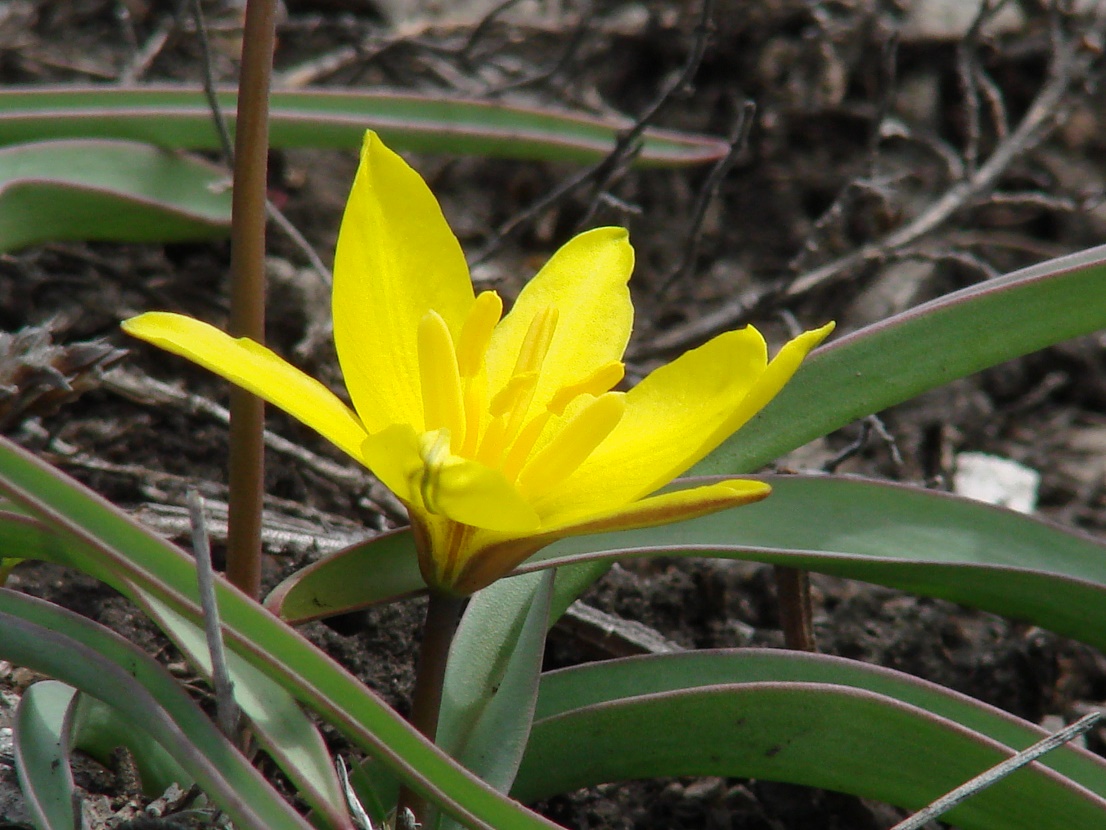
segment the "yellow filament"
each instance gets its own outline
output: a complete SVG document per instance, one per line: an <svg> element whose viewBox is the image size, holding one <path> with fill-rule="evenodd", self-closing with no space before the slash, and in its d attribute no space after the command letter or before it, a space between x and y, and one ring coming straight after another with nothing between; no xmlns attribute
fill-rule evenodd
<svg viewBox="0 0 1106 830"><path fill-rule="evenodd" d="M528 404L538 380L538 374L535 372L515 373L491 400L489 410L493 416L505 416L512 412L519 406L524 397Z"/></svg>
<svg viewBox="0 0 1106 830"><path fill-rule="evenodd" d="M590 375L575 383L564 386L555 393L548 404L547 408L556 415L562 415L566 407L577 397L583 394L598 396L608 391L621 381L625 372L624 364L616 361L601 366Z"/></svg>
<svg viewBox="0 0 1106 830"><path fill-rule="evenodd" d="M523 339L514 371L515 375L539 372L542 364L549 350L559 317L558 309L553 306L545 306L535 314Z"/></svg>
<svg viewBox="0 0 1106 830"><path fill-rule="evenodd" d="M619 423L625 411L624 394L615 392L608 392L588 404L572 417L544 448L530 459L519 474L517 481L519 489L527 499L536 498L563 481L577 469Z"/></svg>
<svg viewBox="0 0 1106 830"><path fill-rule="evenodd" d="M503 416L494 417L488 425L475 456L475 460L491 467L498 467L504 449L507 443L506 437L507 423Z"/></svg>
<svg viewBox="0 0 1106 830"><path fill-rule="evenodd" d="M457 344L457 353L459 372L462 378L471 378L476 376L482 367L493 332L502 314L503 302L495 291L485 291L478 295L462 327Z"/></svg>
<svg viewBox="0 0 1106 830"><path fill-rule="evenodd" d="M547 409L536 414L520 431L503 460L502 471L509 480L514 481L528 459L530 454L550 419L553 415Z"/></svg>
<svg viewBox="0 0 1106 830"><path fill-rule="evenodd" d="M512 379L508 386L517 378L525 378L525 382L519 384L518 389L510 405L504 448L519 432L529 411L541 372L542 366L550 348L559 318L558 309L554 306L546 306L536 313L522 342Z"/></svg>
<svg viewBox="0 0 1106 830"><path fill-rule="evenodd" d="M464 441L457 454L467 458L473 458L479 445L480 432L484 428L486 392L486 377L484 373L479 373L473 377L465 379L463 397L465 416L466 429Z"/></svg>
<svg viewBox="0 0 1106 830"><path fill-rule="evenodd" d="M436 312L432 310L426 313L420 322L418 332L419 371L423 404L424 428L426 432L442 429L449 431L460 448L465 436L465 415L461 383L452 338L444 319Z"/></svg>

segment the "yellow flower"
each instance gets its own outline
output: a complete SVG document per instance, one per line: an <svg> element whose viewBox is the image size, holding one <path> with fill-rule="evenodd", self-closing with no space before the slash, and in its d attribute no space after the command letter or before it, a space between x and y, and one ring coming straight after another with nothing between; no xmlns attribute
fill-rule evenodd
<svg viewBox="0 0 1106 830"><path fill-rule="evenodd" d="M723 334L655 371L627 393L611 391L624 375L623 357L634 315L627 286L634 256L623 228L601 228L578 235L559 250L524 289L505 318L496 292L474 293L463 253L424 180L370 131L341 226L334 266L333 311L336 349L353 407L264 347L181 315L153 311L124 322L126 332L198 363L292 414L370 469L407 506L417 540L422 574L432 588L465 595L492 583L546 544L570 535L653 526L694 517L765 498L770 488L759 481L733 480L651 496L719 445L775 396L805 357L832 329L832 324L796 337L769 363L764 338L752 327Z"/></svg>

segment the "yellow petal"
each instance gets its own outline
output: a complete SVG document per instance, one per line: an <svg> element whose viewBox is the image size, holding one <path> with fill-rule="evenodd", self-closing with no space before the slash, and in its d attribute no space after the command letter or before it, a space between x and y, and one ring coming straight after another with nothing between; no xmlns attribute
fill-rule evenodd
<svg viewBox="0 0 1106 830"><path fill-rule="evenodd" d="M785 344L772 360L764 373L755 386L743 400L741 406L720 429L726 433L719 438L719 443L735 432L772 400L788 382L798 369L805 357L835 329L835 322L830 322L817 329L807 331Z"/></svg>
<svg viewBox="0 0 1106 830"><path fill-rule="evenodd" d="M661 488L713 448L707 445L717 428L729 418L766 368L767 362L766 344L755 328L724 333L654 371L626 394L626 413L616 428L569 479L536 505L543 516L551 517L585 504L597 509L626 504Z"/></svg>
<svg viewBox="0 0 1106 830"><path fill-rule="evenodd" d="M642 499L623 506L596 513L582 513L576 518L569 517L549 530L559 537L645 528L682 521L762 500L770 494L772 488L764 482L744 479L732 479L711 484L668 492Z"/></svg>
<svg viewBox="0 0 1106 830"><path fill-rule="evenodd" d="M540 521L536 513L510 481L500 472L477 462L462 458L448 451L448 440L440 442L441 430L417 435L406 425L394 425L365 439L363 454L377 477L415 512L444 518L483 529L512 533L530 533L538 528Z"/></svg>
<svg viewBox="0 0 1106 830"><path fill-rule="evenodd" d="M766 345L754 327L722 334L650 374L626 395L627 413L614 431L570 479L537 506L542 515L549 518L578 504L613 505L633 501L657 490L706 456L768 403L790 379L806 354L832 331L833 323L800 335L785 346L771 363L766 365Z"/></svg>
<svg viewBox="0 0 1106 830"><path fill-rule="evenodd" d="M562 386L579 382L590 376L600 367L619 361L627 345L633 320L633 310L627 285L633 266L633 252L625 229L608 227L582 233L564 245L523 289L510 312L495 330L488 352L488 388L494 395L507 382L534 317L547 307L554 307L560 312L556 332L544 361L542 371L528 415L546 404Z"/></svg>
<svg viewBox="0 0 1106 830"><path fill-rule="evenodd" d="M484 587L513 570L536 551L558 539L578 535L645 528L695 518L761 500L769 495L771 488L763 482L736 479L670 492L644 499L628 505L594 514L579 516L528 539L506 539L479 546L469 557L449 588L457 593L469 594Z"/></svg>
<svg viewBox="0 0 1106 830"><path fill-rule="evenodd" d="M289 364L270 350L248 339L236 339L209 325L183 315L161 312L150 312L123 322L122 327L127 333L195 362L277 406L316 431L358 460L362 461L361 445L367 435L356 415L333 393L322 384Z"/></svg>
<svg viewBox="0 0 1106 830"><path fill-rule="evenodd" d="M442 316L455 340L474 299L465 258L437 203L423 179L370 131L366 136L359 167L341 225L335 256L333 300L334 335L339 360L354 406L368 431L376 432L395 422L421 425L423 412L418 361L417 336L420 320L432 309Z"/></svg>
<svg viewBox="0 0 1106 830"><path fill-rule="evenodd" d="M406 504L411 504L416 498L412 486L418 482L423 464L419 451L418 436L409 424L394 424L363 439L361 452L366 464L383 484Z"/></svg>

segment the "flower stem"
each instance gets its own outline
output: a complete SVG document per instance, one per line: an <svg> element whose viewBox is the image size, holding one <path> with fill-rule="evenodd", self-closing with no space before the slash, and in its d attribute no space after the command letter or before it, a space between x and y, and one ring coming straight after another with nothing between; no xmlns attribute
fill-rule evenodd
<svg viewBox="0 0 1106 830"><path fill-rule="evenodd" d="M419 657L410 718L412 725L431 741L435 739L440 711L444 679L449 651L466 599L440 591L430 590ZM400 790L398 813L401 817L404 810L409 809L419 824L426 824L428 808L425 799L405 786Z"/></svg>
<svg viewBox="0 0 1106 830"><path fill-rule="evenodd" d="M269 94L276 21L276 0L246 0L236 128L232 201L230 330L233 335L264 342L265 295L265 247ZM264 464L263 425L264 411L261 399L236 388L231 395L231 417L229 474L227 579L255 599L260 594L261 552L260 545Z"/></svg>
<svg viewBox="0 0 1106 830"><path fill-rule="evenodd" d="M803 570L784 566L775 566L779 615L786 646L791 649L812 652L817 650L813 631L809 573Z"/></svg>

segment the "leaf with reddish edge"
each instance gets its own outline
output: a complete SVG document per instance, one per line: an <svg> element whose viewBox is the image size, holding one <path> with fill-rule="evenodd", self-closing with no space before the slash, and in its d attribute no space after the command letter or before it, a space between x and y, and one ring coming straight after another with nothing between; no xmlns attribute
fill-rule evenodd
<svg viewBox="0 0 1106 830"><path fill-rule="evenodd" d="M527 744L537 695L549 620L549 605L553 587L553 573L546 571L531 577L503 583L495 592L478 592L470 601L451 645L442 694L441 710L436 739L440 746L499 790L508 792ZM521 627L515 630L503 616L500 594L514 589L516 595L507 602L518 601L523 593L530 606ZM446 821L444 827L456 826Z"/></svg>
<svg viewBox="0 0 1106 830"><path fill-rule="evenodd" d="M781 650L749 648L690 651L674 654L644 656L586 664L543 674L535 716L536 720L552 719L580 709L636 696L720 685L772 682L827 684L863 689L919 708L1017 750L1033 745L1047 734L1042 728L960 693L898 671L838 657ZM1100 796L1106 797L1106 760L1071 743L1041 758L1041 763ZM523 789L535 786L535 782L521 782Z"/></svg>
<svg viewBox="0 0 1106 830"><path fill-rule="evenodd" d="M959 378L1040 349L1106 328L1106 246L1101 246L1025 268L936 299L842 337L812 352L782 392L745 426L693 469L695 475L737 474L755 470L806 443L840 427Z"/></svg>
<svg viewBox="0 0 1106 830"><path fill-rule="evenodd" d="M285 621L296 624L362 609L381 602L388 602L425 593L426 586L420 574L413 537L408 529L383 533L335 552L295 572L280 583L265 599L266 608Z"/></svg>
<svg viewBox="0 0 1106 830"><path fill-rule="evenodd" d="M917 809L1013 754L1005 745L918 707L860 688L821 682L756 681L744 683L722 683L619 698L577 708L535 722L528 751L516 782L515 795L526 801L595 784L659 776L741 776L815 786L888 802L909 810ZM1106 822L1106 800L1046 767L1030 765L978 794L948 814L949 821L966 830L1036 830L1043 827L1096 827Z"/></svg>
<svg viewBox="0 0 1106 830"><path fill-rule="evenodd" d="M399 777L468 827L492 829L509 826L517 830L547 830L558 826L495 791L442 753L369 689L296 632L220 578L215 579L227 646L275 681L365 751L377 757ZM106 501L6 439L0 438L0 492L51 528L60 543L51 552L53 561L90 573L126 595L135 584L198 626L203 617L197 597L194 561L180 549L148 531Z"/></svg>
<svg viewBox="0 0 1106 830"><path fill-rule="evenodd" d="M565 539L538 552L518 569L519 573L560 566L554 609L558 614L589 581L583 578L568 589L576 564L601 572L608 562L624 557L683 556L731 558L779 564L878 583L929 596L936 596L1034 623L1106 649L1106 545L1090 536L1020 514L951 495L893 484L838 476L766 476L774 493L762 502L691 521L651 529ZM341 612L416 592L421 586L410 536L399 531L336 553L285 580L270 607L288 618L308 611L311 617Z"/></svg>
<svg viewBox="0 0 1106 830"><path fill-rule="evenodd" d="M316 725L288 692L231 650L226 653L227 668L234 691L234 698L251 725L260 744L285 772L301 796L329 828L354 828L331 756ZM134 588L131 595L144 612L171 638L193 665L207 677L211 676L210 656L204 630L175 612L143 590Z"/></svg>
<svg viewBox="0 0 1106 830"><path fill-rule="evenodd" d="M229 232L231 199L226 172L200 158L135 142L102 140L54 140L0 147L0 251L10 251L47 241L104 240L127 242L164 242L223 237Z"/></svg>
<svg viewBox="0 0 1106 830"><path fill-rule="evenodd" d="M241 827L305 830L311 827L276 793L245 757L226 740L173 677L146 654L106 628L49 603L0 588L0 657L50 676L97 697L108 700L161 743Z"/></svg>
<svg viewBox="0 0 1106 830"><path fill-rule="evenodd" d="M290 91L274 90L270 101L270 144L275 148L306 147L357 149L367 129L374 129L397 150L585 163L602 160L614 147L617 135L631 125L629 121L496 102L418 94L327 88ZM0 89L0 144L51 138L86 137L131 139L173 148L220 149L205 94L200 87L157 85L126 87L99 86L10 86ZM717 137L647 128L636 164L642 166L678 166L710 163L724 157L729 149L726 141ZM236 110L236 91L220 87L217 99L232 131Z"/></svg>
<svg viewBox="0 0 1106 830"><path fill-rule="evenodd" d="M15 710L13 737L13 756L25 807L36 827L46 830L69 830L82 824L69 757L65 719L77 690L61 682L48 680L34 683L26 689Z"/></svg>

